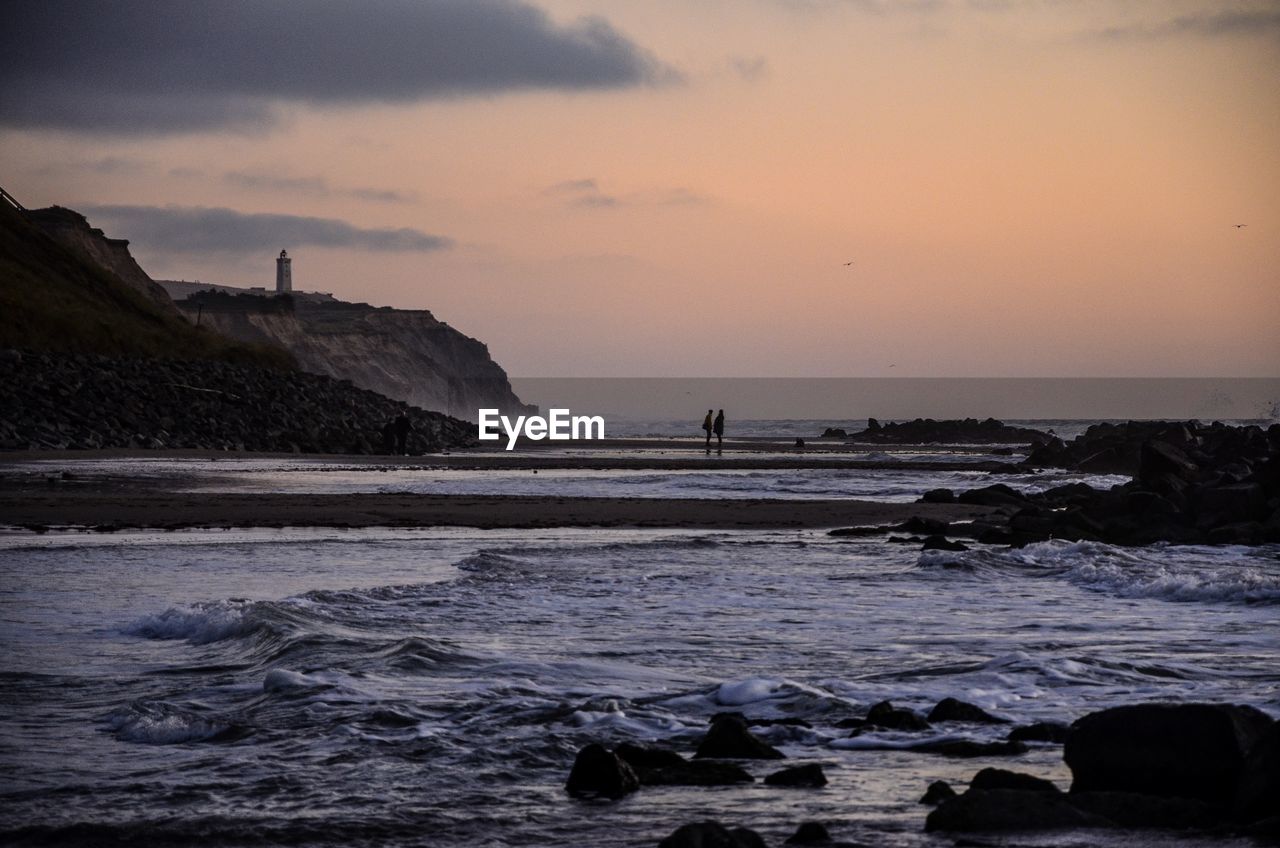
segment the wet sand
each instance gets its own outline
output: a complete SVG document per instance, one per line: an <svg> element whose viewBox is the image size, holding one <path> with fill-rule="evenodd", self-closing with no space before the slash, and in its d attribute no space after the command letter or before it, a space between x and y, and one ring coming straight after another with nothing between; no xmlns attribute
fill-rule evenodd
<svg viewBox="0 0 1280 848"><path fill-rule="evenodd" d="M207 527L211 528L304 526L336 528L461 526L481 528L630 527L735 529L808 528L894 524L916 516L952 521L984 516L991 510L968 505L906 504L843 500L741 500L418 495L414 494L247 494L148 492L131 485L127 491L64 490L36 493L0 493L0 524L33 527L91 527L99 529Z"/></svg>
<svg viewBox="0 0 1280 848"><path fill-rule="evenodd" d="M348 456L162 451L11 452L0 456L0 525L35 527L92 527L102 529L208 527L212 528L309 526L335 528L460 526L484 528L609 527L712 528L813 528L896 524L916 516L952 521L983 516L991 510L967 505L909 504L837 499L683 499L381 493L329 494L201 492L200 487L217 481L217 472L149 474L97 472L78 464L83 461L128 459L313 461L322 466L406 469L540 470L708 470L832 468L917 471L984 471L1009 467L1001 463L875 460L838 457L848 446L825 450L822 457L797 452L780 455L777 443L745 449L737 442L723 455L707 454L701 443L651 440L614 440L578 450L465 451L416 457ZM26 463L41 461L37 471Z"/></svg>

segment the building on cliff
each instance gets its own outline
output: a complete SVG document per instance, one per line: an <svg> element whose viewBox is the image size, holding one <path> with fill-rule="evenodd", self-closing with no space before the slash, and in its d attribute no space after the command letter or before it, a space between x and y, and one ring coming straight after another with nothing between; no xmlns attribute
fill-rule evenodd
<svg viewBox="0 0 1280 848"><path fill-rule="evenodd" d="M291 264L292 260L288 255L286 250L282 249L276 260L276 290L277 294L285 294L292 292L292 277Z"/></svg>

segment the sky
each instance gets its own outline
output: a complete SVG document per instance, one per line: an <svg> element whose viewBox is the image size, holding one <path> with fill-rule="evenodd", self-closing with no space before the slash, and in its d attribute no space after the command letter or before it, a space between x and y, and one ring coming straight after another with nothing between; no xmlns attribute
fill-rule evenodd
<svg viewBox="0 0 1280 848"><path fill-rule="evenodd" d="M294 287L374 304L425 310L484 343L512 376L939 377L1280 376L1280 2L1263 0L472 0L364 0L360 3L17 0L0 31L0 184L27 206L67 205L130 247L152 277L270 288L280 248L293 255Z"/></svg>

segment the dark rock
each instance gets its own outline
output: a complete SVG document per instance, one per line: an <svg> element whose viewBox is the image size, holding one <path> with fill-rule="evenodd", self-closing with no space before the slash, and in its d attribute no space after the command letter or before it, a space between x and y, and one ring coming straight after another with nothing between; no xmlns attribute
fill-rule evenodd
<svg viewBox="0 0 1280 848"><path fill-rule="evenodd" d="M976 705L948 697L938 702L928 715L928 722L940 722L953 721L994 724L1005 724L1010 722L1006 719L1000 718L990 714Z"/></svg>
<svg viewBox="0 0 1280 848"><path fill-rule="evenodd" d="M753 735L740 717L726 716L712 722L709 730L696 751L695 758L749 759L780 759L785 757L782 753Z"/></svg>
<svg viewBox="0 0 1280 848"><path fill-rule="evenodd" d="M731 830L713 820L683 825L659 843L659 848L766 848L763 839L755 832L745 828L735 828Z"/></svg>
<svg viewBox="0 0 1280 848"><path fill-rule="evenodd" d="M1143 442L1140 449L1140 464L1136 478L1143 482L1153 481L1158 475L1169 474L1188 482L1195 482L1199 475L1199 468L1182 450L1167 442L1154 440Z"/></svg>
<svg viewBox="0 0 1280 848"><path fill-rule="evenodd" d="M616 747L614 753L621 758L634 769L638 771L642 769L657 769L669 767L686 765L687 761L677 752L668 748L657 746L647 746L629 742L625 742Z"/></svg>
<svg viewBox="0 0 1280 848"><path fill-rule="evenodd" d="M1280 722L1272 724L1250 748L1242 769L1233 811L1237 818L1244 821L1255 821L1280 811Z"/></svg>
<svg viewBox="0 0 1280 848"><path fill-rule="evenodd" d="M985 790L1002 789L1022 791L1051 792L1060 792L1057 786L1049 780L1021 773L995 768L988 767L979 771L970 781L970 789L977 790Z"/></svg>
<svg viewBox="0 0 1280 848"><path fill-rule="evenodd" d="M1065 742L1070 730L1069 724L1055 722L1038 722L1033 724L1018 727L1011 730L1007 737L1008 741L1035 742L1043 742L1061 744Z"/></svg>
<svg viewBox="0 0 1280 848"><path fill-rule="evenodd" d="M943 443L966 444L1033 443L1047 441L1050 437L1042 431L1005 425L1001 422L991 418L981 421L971 418L962 420L917 419L904 422L892 422L882 425L874 419L869 419L867 428L859 433L852 434L850 438L860 441L899 444L926 444Z"/></svg>
<svg viewBox="0 0 1280 848"><path fill-rule="evenodd" d="M733 763L714 760L696 760L691 762L687 761L661 767L636 769L641 785L650 786L720 786L754 782L754 777L743 768Z"/></svg>
<svg viewBox="0 0 1280 848"><path fill-rule="evenodd" d="M929 728L929 722L912 710L896 708L888 701L882 701L872 706L869 710L865 719L865 723L881 728L910 731L925 730Z"/></svg>
<svg viewBox="0 0 1280 848"><path fill-rule="evenodd" d="M828 829L821 822L811 821L800 824L795 833L786 839L784 844L793 845L820 844L829 843L831 839Z"/></svg>
<svg viewBox="0 0 1280 848"><path fill-rule="evenodd" d="M809 764L781 770L768 775L763 782L767 785L774 786L814 788L827 785L827 779L820 765L816 764Z"/></svg>
<svg viewBox="0 0 1280 848"><path fill-rule="evenodd" d="M934 806L935 806L958 795L951 786L945 781L939 780L931 783L919 803Z"/></svg>
<svg viewBox="0 0 1280 848"><path fill-rule="evenodd" d="M1201 801L1184 798L1171 798L1120 792L1072 792L1069 797L1071 804L1082 811L1108 819L1120 827L1133 828L1197 829L1210 827L1220 822L1221 817L1213 807Z"/></svg>
<svg viewBox="0 0 1280 848"><path fill-rule="evenodd" d="M829 427L825 429L821 436L824 438L838 438L842 439L847 438L847 432L842 428Z"/></svg>
<svg viewBox="0 0 1280 848"><path fill-rule="evenodd" d="M865 537L883 535L890 529L884 526L874 526L872 527L859 527L839 528L829 531L828 535L834 537Z"/></svg>
<svg viewBox="0 0 1280 848"><path fill-rule="evenodd" d="M1229 804L1234 798L1247 754L1273 725L1272 718L1248 706L1216 704L1145 704L1105 709L1075 721L1064 746L1064 759L1073 772L1072 792L1114 791L1173 797L1198 798L1212 803Z"/></svg>
<svg viewBox="0 0 1280 848"><path fill-rule="evenodd" d="M936 550L956 552L969 550L968 546L961 542L948 540L945 536L934 535L926 538L923 543L921 549L923 551Z"/></svg>
<svg viewBox="0 0 1280 848"><path fill-rule="evenodd" d="M913 516L899 525L896 529L910 533L928 536L937 535L945 535L950 529L949 523L942 520Z"/></svg>
<svg viewBox="0 0 1280 848"><path fill-rule="evenodd" d="M957 832L1094 828L1113 826L1109 819L1075 808L1064 793L1035 792L1001 789L991 790L972 790L944 802L927 815L925 829L930 832L943 831Z"/></svg>
<svg viewBox="0 0 1280 848"><path fill-rule="evenodd" d="M956 499L954 491L950 489L942 488L925 491L920 501L927 503L954 503Z"/></svg>
<svg viewBox="0 0 1280 848"><path fill-rule="evenodd" d="M639 789L639 780L633 769L622 759L602 746L594 743L583 747L578 753L565 787L571 794L594 795L617 799Z"/></svg>
<svg viewBox="0 0 1280 848"><path fill-rule="evenodd" d="M993 485L960 493L957 497L957 502L961 503L995 507L1006 506L1021 508L1031 505L1027 497L1008 486L1003 484L993 484Z"/></svg>

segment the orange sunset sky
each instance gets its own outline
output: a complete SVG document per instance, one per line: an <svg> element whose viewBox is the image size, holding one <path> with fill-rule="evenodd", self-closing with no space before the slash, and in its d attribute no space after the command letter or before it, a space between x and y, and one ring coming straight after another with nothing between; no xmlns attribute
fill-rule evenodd
<svg viewBox="0 0 1280 848"><path fill-rule="evenodd" d="M27 206L68 205L131 246L152 277L272 286L277 251L290 249L296 287L382 305L424 309L486 343L499 363L518 376L1280 376L1280 3L1023 0L572 0L328 3L86 3L21 2L0 40L0 183Z"/></svg>

